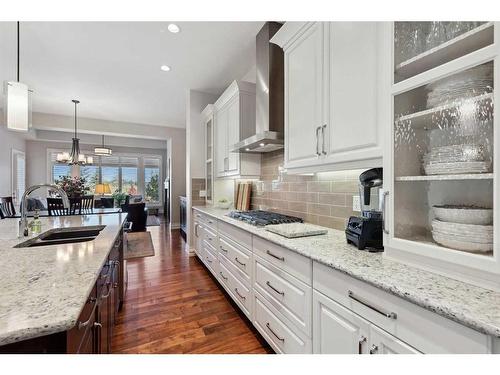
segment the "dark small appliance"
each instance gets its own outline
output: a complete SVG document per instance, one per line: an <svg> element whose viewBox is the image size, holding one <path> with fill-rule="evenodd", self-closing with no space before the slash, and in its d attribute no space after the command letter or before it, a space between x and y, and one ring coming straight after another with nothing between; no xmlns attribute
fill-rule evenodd
<svg viewBox="0 0 500 375"><path fill-rule="evenodd" d="M380 205L381 189L383 185L383 168L373 168L362 173L359 178L360 181L359 186L360 204L362 216L352 216L350 217L345 231L347 242L356 246L359 250L367 249L371 252L376 252L383 251L383 217Z"/></svg>

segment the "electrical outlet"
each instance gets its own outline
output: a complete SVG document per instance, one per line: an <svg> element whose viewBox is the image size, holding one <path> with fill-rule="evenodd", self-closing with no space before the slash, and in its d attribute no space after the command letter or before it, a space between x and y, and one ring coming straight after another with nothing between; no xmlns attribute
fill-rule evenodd
<svg viewBox="0 0 500 375"><path fill-rule="evenodd" d="M203 198L206 197L206 190L200 190L199 193L199 197Z"/></svg>
<svg viewBox="0 0 500 375"><path fill-rule="evenodd" d="M353 202L352 200L353 211L361 211L360 204L360 199L359 195L353 195Z"/></svg>

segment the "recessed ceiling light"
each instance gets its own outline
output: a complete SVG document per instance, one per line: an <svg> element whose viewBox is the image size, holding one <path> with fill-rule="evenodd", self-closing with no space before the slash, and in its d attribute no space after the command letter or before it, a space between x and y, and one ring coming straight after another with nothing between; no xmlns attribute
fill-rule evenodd
<svg viewBox="0 0 500 375"><path fill-rule="evenodd" d="M160 68L161 70L166 72L171 70L171 68L167 65L162 65Z"/></svg>
<svg viewBox="0 0 500 375"><path fill-rule="evenodd" d="M180 29L178 25L171 23L173 24L169 24L167 28L168 28L168 30L172 33L179 33L180 31Z"/></svg>

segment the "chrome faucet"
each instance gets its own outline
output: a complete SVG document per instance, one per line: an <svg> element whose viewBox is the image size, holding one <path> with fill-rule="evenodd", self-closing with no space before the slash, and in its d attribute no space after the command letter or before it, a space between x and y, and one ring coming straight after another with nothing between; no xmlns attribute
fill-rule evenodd
<svg viewBox="0 0 500 375"><path fill-rule="evenodd" d="M21 202L21 218L19 222L19 236L28 236L28 227L27 212L28 214L27 205L27 197L34 191L38 189L43 187L47 187L57 191L57 193L61 196L64 208L69 210L70 206L69 199L65 191L56 185L48 184L41 184L37 185L34 185L26 189L23 195Z"/></svg>

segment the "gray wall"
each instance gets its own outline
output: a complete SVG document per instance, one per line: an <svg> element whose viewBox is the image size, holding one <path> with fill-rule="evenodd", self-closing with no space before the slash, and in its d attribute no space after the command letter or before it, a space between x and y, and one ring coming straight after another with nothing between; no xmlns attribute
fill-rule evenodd
<svg viewBox="0 0 500 375"><path fill-rule="evenodd" d="M12 196L12 183L11 179L12 177L11 168L12 158L11 156L13 148L20 151L25 151L26 147L26 141L23 134L7 130L6 126L0 125L0 196Z"/></svg>

